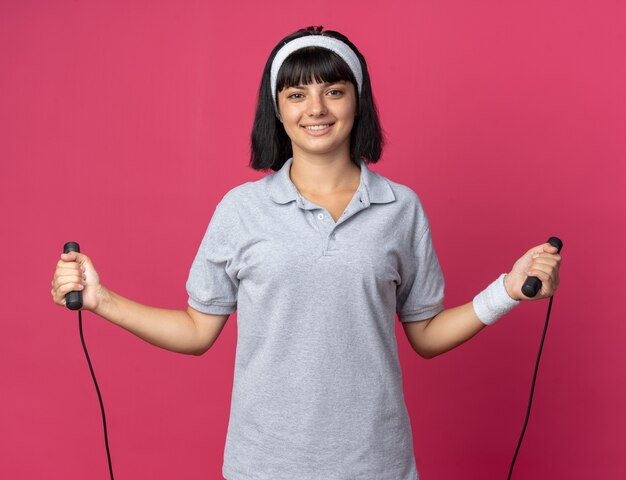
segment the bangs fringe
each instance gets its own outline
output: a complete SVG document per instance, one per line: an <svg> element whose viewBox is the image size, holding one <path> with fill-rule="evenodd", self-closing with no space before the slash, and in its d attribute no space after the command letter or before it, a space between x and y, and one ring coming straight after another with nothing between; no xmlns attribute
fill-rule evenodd
<svg viewBox="0 0 626 480"><path fill-rule="evenodd" d="M317 47L306 47L295 52L288 57L280 68L276 84L278 93L285 88L301 85L305 85L316 82L321 83L334 83L342 81L348 81L354 84L356 89L357 84L353 74L348 65L335 53L328 49Z"/></svg>

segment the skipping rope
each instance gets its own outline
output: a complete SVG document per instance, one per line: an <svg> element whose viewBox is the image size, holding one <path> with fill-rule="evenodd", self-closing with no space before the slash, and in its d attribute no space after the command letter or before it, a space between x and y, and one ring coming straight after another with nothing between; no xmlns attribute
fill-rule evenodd
<svg viewBox="0 0 626 480"><path fill-rule="evenodd" d="M549 301L547 315L545 324L540 344L538 356L536 361L534 373L533 377L530 396L523 428L521 434L512 462L507 479L507 480L511 480L511 477L516 459L520 448L527 425L530 413L535 385L541 353L543 348L545 338L549 321L549 318L553 300L553 295Z"/></svg>
<svg viewBox="0 0 626 480"><path fill-rule="evenodd" d="M66 305L69 310L78 310L79 331L81 342L96 390L99 401L101 412L103 425L105 445L107 456L109 471L111 480L114 480L108 437L105 412L101 394L84 339L82 323L82 292L78 291L73 291L66 294ZM511 480L513 470L523 439L529 419L538 369L541 356L547 331L554 295L551 295L549 302L545 325L543 331L533 376L529 401L523 427L512 461L508 475L507 480ZM524 284L522 288L522 293L528 297L534 297L541 288L541 282L537 277L529 276ZM64 247L64 253L68 253L71 251L81 252L78 243L74 242L67 242ZM551 237L547 242L559 249L556 253L559 253L563 245L560 239L556 237Z"/></svg>
<svg viewBox="0 0 626 480"><path fill-rule="evenodd" d="M103 424L105 444L108 462L109 471L111 480L115 480L114 479L109 446L107 429L105 412L102 398L92 365L84 339L83 333L81 309L78 312L80 337L82 345L95 386L100 405Z"/></svg>
<svg viewBox="0 0 626 480"><path fill-rule="evenodd" d="M108 465L111 480L114 480L111 458L108 439L108 434L104 406L101 394L94 371L84 339L83 331L82 314L81 308L83 304L81 291L71 291L66 296L66 305L69 310L78 310L78 321L80 338L81 342L96 390L100 406L103 425L105 446L107 455ZM80 248L77 242L69 242L64 245L63 253L68 253L72 251L80 252Z"/></svg>
<svg viewBox="0 0 626 480"><path fill-rule="evenodd" d="M518 442L508 475L507 480L511 480L511 477L516 459L520 448L527 425L530 413L533 397L538 368L546 334L554 295L550 297L547 313L546 320L540 344L540 346L532 380L531 391L526 415L520 438ZM541 282L537 277L529 276L522 287L522 293L528 297L534 297L541 288ZM557 254L561 251L563 244L559 238L553 236L548 239L547 243L557 248Z"/></svg>

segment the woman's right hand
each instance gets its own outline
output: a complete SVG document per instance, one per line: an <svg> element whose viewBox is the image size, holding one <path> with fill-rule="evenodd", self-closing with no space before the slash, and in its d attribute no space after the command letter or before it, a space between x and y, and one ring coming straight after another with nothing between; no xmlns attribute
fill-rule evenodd
<svg viewBox="0 0 626 480"><path fill-rule="evenodd" d="M82 253L70 252L61 256L54 273L51 292L54 302L62 307L66 305L65 295L72 291L82 291L83 303L83 310L88 310L154 345L171 351L196 355L201 355L211 347L222 330L228 318L228 314L219 315L207 314L197 311L190 307L185 310L164 309L141 304L119 295L103 286L90 258Z"/></svg>
<svg viewBox="0 0 626 480"><path fill-rule="evenodd" d="M87 310L94 311L97 307L101 286L99 277L90 258L81 253L72 252L62 254L56 268L52 282L51 294L55 303L62 306L66 305L65 295L71 291L82 291L83 303L83 310Z"/></svg>

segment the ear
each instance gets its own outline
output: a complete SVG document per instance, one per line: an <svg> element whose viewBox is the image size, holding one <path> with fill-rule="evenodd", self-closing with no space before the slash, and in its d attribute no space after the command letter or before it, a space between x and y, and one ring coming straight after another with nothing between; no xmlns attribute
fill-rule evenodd
<svg viewBox="0 0 626 480"><path fill-rule="evenodd" d="M279 92L277 92L277 95L275 107L275 112L276 116L281 123L282 125L283 121L279 110L279 100L278 96Z"/></svg>

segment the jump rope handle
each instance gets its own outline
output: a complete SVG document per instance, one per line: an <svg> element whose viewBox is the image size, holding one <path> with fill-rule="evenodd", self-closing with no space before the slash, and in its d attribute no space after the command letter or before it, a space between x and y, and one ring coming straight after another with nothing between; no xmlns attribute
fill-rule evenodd
<svg viewBox="0 0 626 480"><path fill-rule="evenodd" d="M73 310L79 310L83 307L82 291L73 291L66 294L66 305L68 309ZM80 253L80 248L78 243L74 242L67 242L64 246L63 253L68 253L73 251Z"/></svg>
<svg viewBox="0 0 626 480"><path fill-rule="evenodd" d="M535 296L541 288L542 284L541 280L534 276L528 276L521 290L524 295L531 298ZM560 252L563 245L562 241L557 237L553 237L548 238L548 243L557 248L558 249L557 253Z"/></svg>

